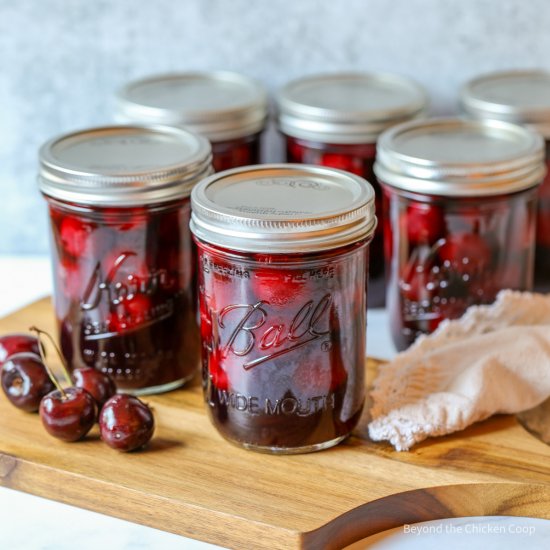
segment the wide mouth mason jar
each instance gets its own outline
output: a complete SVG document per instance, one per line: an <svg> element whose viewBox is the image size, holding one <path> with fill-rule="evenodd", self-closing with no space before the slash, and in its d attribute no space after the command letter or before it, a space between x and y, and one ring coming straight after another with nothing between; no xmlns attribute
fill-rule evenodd
<svg viewBox="0 0 550 550"><path fill-rule="evenodd" d="M468 82L461 91L461 102L464 112L475 119L488 120L500 120L525 125L539 132L546 141L546 164L550 168L550 72L535 70L511 71L493 73L481 76ZM547 174L539 189L536 241L535 270L535 285L546 291L550 290L550 173L547 169Z"/></svg>
<svg viewBox="0 0 550 550"><path fill-rule="evenodd" d="M364 179L338 170L290 164L257 166L223 172L206 179L193 190L191 228L198 246L200 309L203 356L203 380L207 407L213 424L226 439L245 448L274 453L296 453L314 451L335 445L349 434L358 421L364 402L365 319L368 246L376 225L373 189Z"/></svg>
<svg viewBox="0 0 550 550"><path fill-rule="evenodd" d="M255 80L236 73L224 71L190 72L159 75L130 82L118 92L117 120L124 123L157 124L183 127L206 137L211 142L214 170L219 171L260 162L260 138L266 124L268 111L267 94L263 86Z"/></svg>
<svg viewBox="0 0 550 550"><path fill-rule="evenodd" d="M446 118L407 123L389 130L380 137L375 172L384 190L387 281L387 300L394 343L399 350L404 349L420 335L432 333L443 320L460 317L470 305L493 302L499 290L506 288L526 290L532 289L537 188L545 175L543 140L539 135L521 126L495 121L479 121Z"/></svg>
<svg viewBox="0 0 550 550"><path fill-rule="evenodd" d="M191 189L198 181L212 172L210 145L206 139L186 131L173 128L118 126L91 129L64 135L50 140L41 148L39 185L48 202L51 224L55 310L62 352L71 368L91 366L112 376L121 390L137 393L152 393L177 388L195 374L200 364L200 347L196 313L195 271L193 244L189 229Z"/></svg>
<svg viewBox="0 0 550 550"><path fill-rule="evenodd" d="M373 166L376 154L376 142L381 132L394 125L423 115L427 106L427 97L423 89L411 80L397 75L381 73L335 73L309 76L289 82L278 94L278 124L286 143L286 158L288 162L321 165L344 170L363 177L374 185L376 196L376 210L379 221L379 228L371 245L369 305L373 307L384 305L384 284L382 195L373 173Z"/></svg>

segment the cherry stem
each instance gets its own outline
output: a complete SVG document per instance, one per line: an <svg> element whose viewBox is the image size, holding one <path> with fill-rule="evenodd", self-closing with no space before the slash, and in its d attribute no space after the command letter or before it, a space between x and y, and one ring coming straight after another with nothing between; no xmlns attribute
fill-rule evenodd
<svg viewBox="0 0 550 550"><path fill-rule="evenodd" d="M66 392L60 384L55 375L49 366L46 359L46 350L44 345L43 338L46 337L52 345L59 357L67 382L72 385L72 380L65 361L59 348L50 334L34 326L33 326L28 329L36 334L39 344L39 348L40 356L50 378L56 387L61 393L64 398L66 398Z"/></svg>

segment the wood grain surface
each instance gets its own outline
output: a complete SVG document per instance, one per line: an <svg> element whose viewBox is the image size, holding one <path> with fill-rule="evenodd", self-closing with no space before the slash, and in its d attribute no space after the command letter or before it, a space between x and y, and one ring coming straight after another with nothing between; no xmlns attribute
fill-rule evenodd
<svg viewBox="0 0 550 550"><path fill-rule="evenodd" d="M209 423L204 407L200 387L197 382L182 390L146 399L154 408L158 427L153 441L147 450L123 455L106 447L98 438L97 428L82 442L69 444L50 438L43 429L38 416L17 411L0 395L0 481L1 485L230 548L340 548L373 533L407 523L441 518L478 515L511 515L550 518L550 448L527 433L512 416L495 417L452 436L428 440L407 453L397 453L387 444L372 443L367 437L367 413L352 436L337 447L310 455L272 456L243 450L226 443ZM42 300L0 321L0 334L25 330L32 324L53 330L53 316L49 300ZM372 380L378 361L367 361L368 380Z"/></svg>

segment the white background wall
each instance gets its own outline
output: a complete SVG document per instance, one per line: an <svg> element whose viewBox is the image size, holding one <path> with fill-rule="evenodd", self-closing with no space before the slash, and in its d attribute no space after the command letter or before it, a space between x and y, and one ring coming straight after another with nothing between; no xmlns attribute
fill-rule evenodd
<svg viewBox="0 0 550 550"><path fill-rule="evenodd" d="M44 203L36 188L36 158L38 146L46 139L61 132L107 122L112 118L113 91L130 79L157 72L192 69L231 69L257 78L274 90L292 78L313 72L356 69L391 71L414 77L429 90L435 114L455 111L457 90L463 81L477 74L498 69L542 67L550 69L550 2L544 0L105 0L0 0L0 253L45 253L48 240ZM266 158L278 161L276 143Z"/></svg>

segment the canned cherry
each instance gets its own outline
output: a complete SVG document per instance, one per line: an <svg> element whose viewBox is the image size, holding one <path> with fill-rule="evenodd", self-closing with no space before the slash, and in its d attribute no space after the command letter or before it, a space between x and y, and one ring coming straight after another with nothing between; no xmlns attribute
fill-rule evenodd
<svg viewBox="0 0 550 550"><path fill-rule="evenodd" d="M265 165L223 172L207 179L197 186L192 195L192 227L199 253L200 308L204 388L208 410L214 425L228 440L247 448L276 453L308 452L332 446L346 437L357 423L364 402L364 381L366 286L368 247L375 226L373 189L362 178L327 168L295 165Z"/></svg>
<svg viewBox="0 0 550 550"><path fill-rule="evenodd" d="M533 275L536 193L544 173L542 141L536 134L516 125L504 123L487 123L454 119L437 119L399 125L381 136L378 147L379 154L375 170L385 193L386 262L388 275L387 300L393 338L397 349L404 349L420 335L432 333L443 320L460 317L471 304L491 303L502 288L529 290L533 285Z"/></svg>
<svg viewBox="0 0 550 550"><path fill-rule="evenodd" d="M48 202L51 221L54 282L54 300L62 350L71 368L93 367L110 375L120 389L137 393L164 391L181 385L195 373L199 363L199 338L195 315L194 256L189 228L191 187L202 177L210 173L210 147L206 140L183 130L121 126L87 130L51 140L41 148L40 187Z"/></svg>

